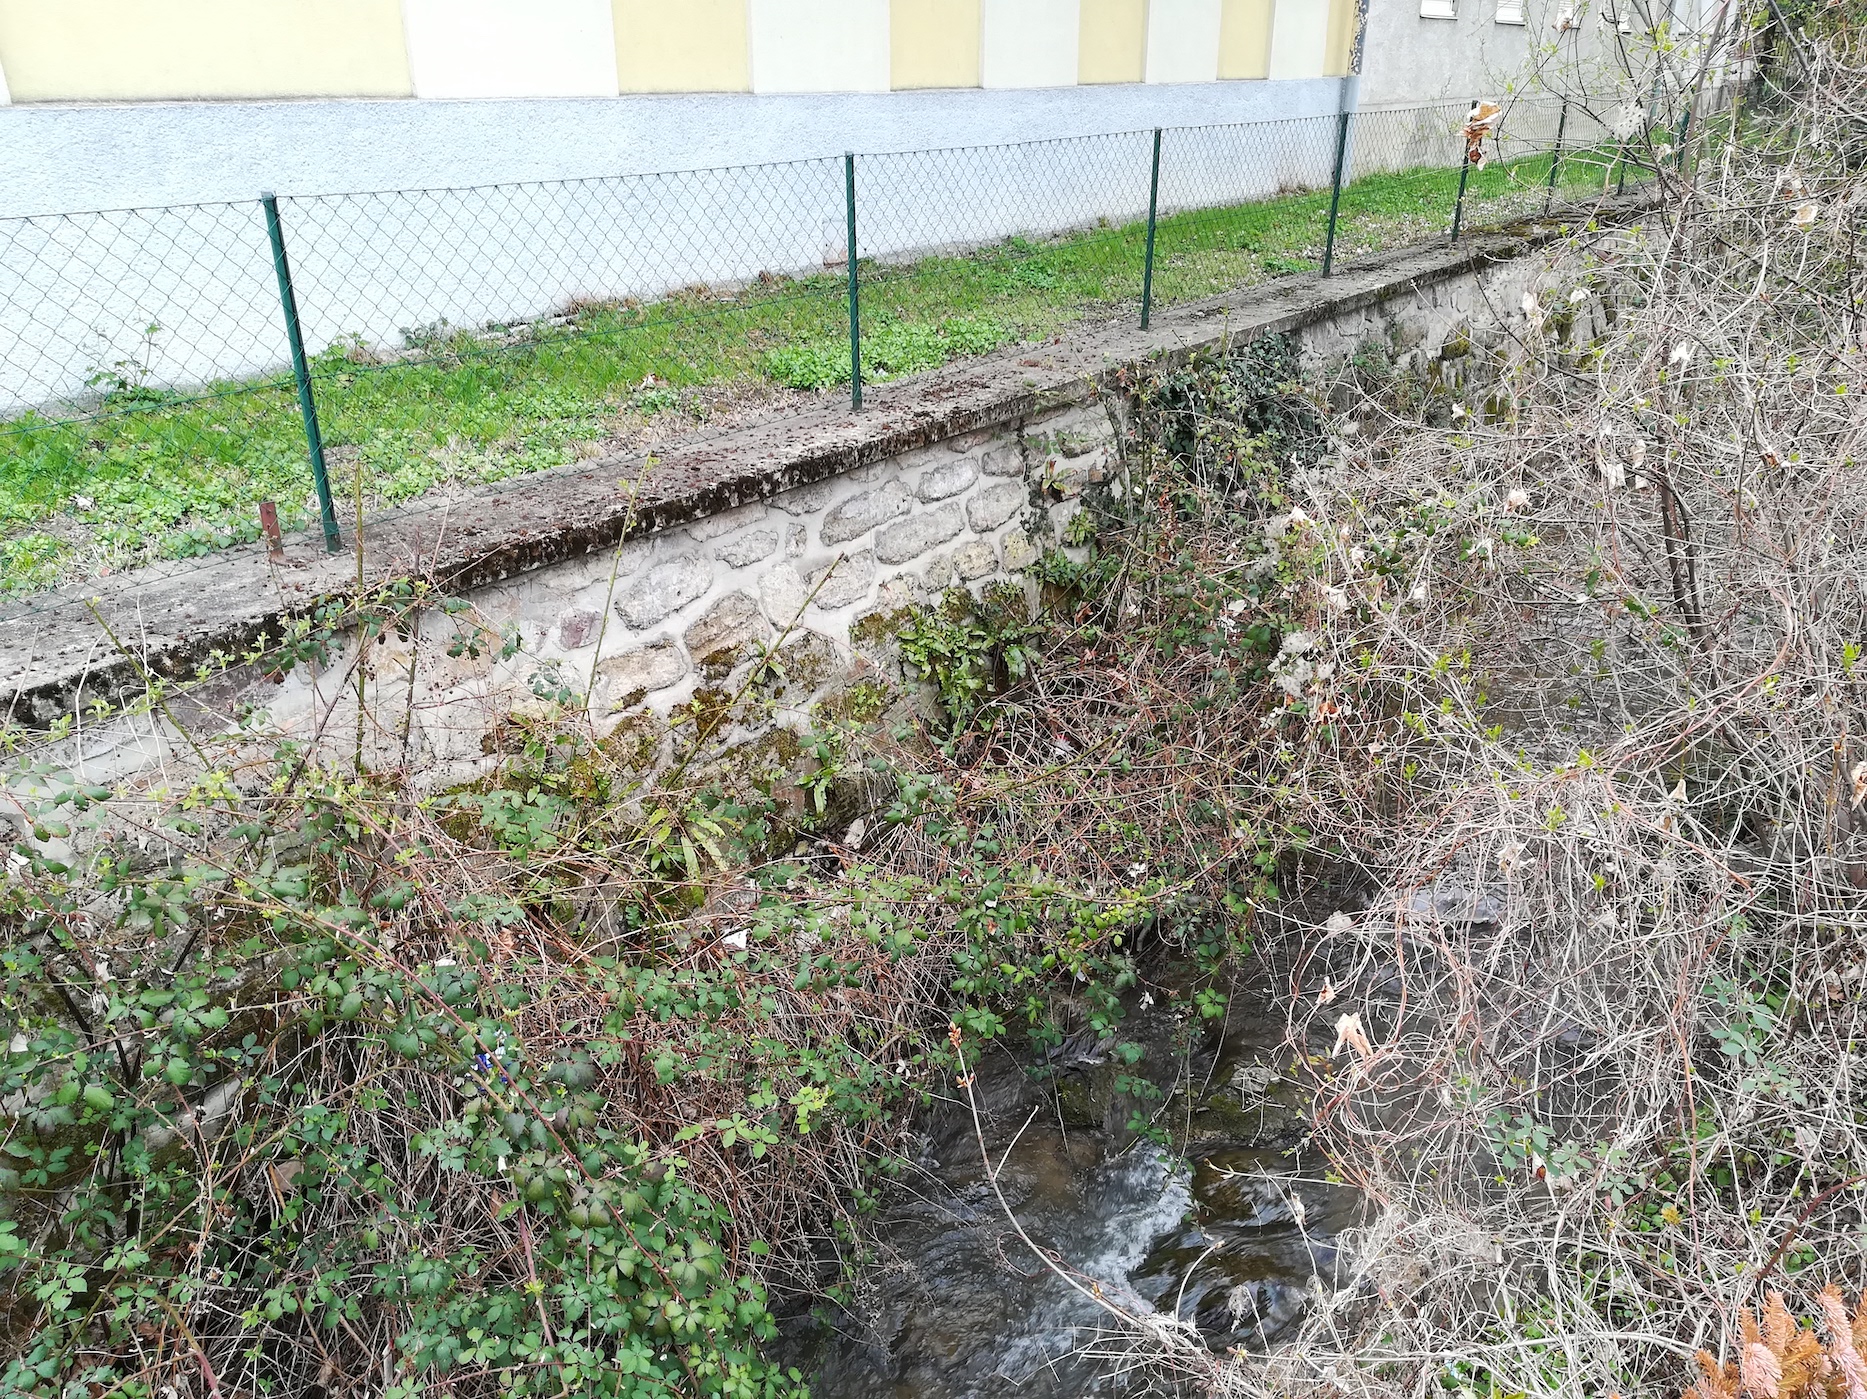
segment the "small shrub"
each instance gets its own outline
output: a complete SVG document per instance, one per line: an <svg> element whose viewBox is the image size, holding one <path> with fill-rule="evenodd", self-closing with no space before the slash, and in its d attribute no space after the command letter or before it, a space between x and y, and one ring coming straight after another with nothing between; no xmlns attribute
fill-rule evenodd
<svg viewBox="0 0 1867 1399"><path fill-rule="evenodd" d="M983 616L964 592L957 589L941 607L918 615L899 632L902 659L913 673L937 686L945 714L954 729L963 728L987 697L1027 674L1033 658L1030 626L1008 615Z"/></svg>
<svg viewBox="0 0 1867 1399"><path fill-rule="evenodd" d="M1258 338L1224 355L1204 355L1152 381L1139 407L1137 429L1185 468L1190 479L1222 491L1236 491L1291 469L1311 466L1321 459L1326 439L1317 409L1302 387L1296 343L1281 335Z"/></svg>

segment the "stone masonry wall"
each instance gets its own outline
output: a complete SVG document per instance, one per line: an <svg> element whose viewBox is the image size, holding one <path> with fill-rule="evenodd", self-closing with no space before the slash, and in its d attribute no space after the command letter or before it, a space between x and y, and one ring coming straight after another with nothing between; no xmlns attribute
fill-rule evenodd
<svg viewBox="0 0 1867 1399"><path fill-rule="evenodd" d="M481 620L518 638L520 649L506 661L445 659L432 646L411 664L377 658L377 706L409 716L407 731L384 735L380 762L400 761L429 784L446 785L473 777L487 761L487 737L508 713L526 707L539 676L586 695L599 733L633 719L667 761L679 736L692 742L696 702L719 704L744 689L750 665L770 656L780 673L763 706L744 704L714 731L722 747L812 726L811 707L867 676L902 679L887 647L865 637L864 619L895 620L909 607L934 605L956 584L977 595L994 583L1016 583L1037 601L1029 569L1048 549L1061 548L1084 485L1120 477L1118 400L1110 398L941 442L568 563L542 568L470 595ZM1398 369L1459 392L1487 383L1523 319L1523 294L1550 279L1542 264L1526 260L1415 288L1409 294L1317 322L1297 336L1306 363L1320 367L1375 348ZM269 706L273 720L289 729L350 735L348 723L328 717L342 693L319 695L341 667L293 679Z"/></svg>
<svg viewBox="0 0 1867 1399"><path fill-rule="evenodd" d="M598 732L639 734L644 768L704 745L719 753L810 729L816 707L870 678L897 703L928 703L904 678L890 643L912 607L937 605L949 587L1019 589L1033 608L1039 591L1031 567L1052 548L1074 555L1065 533L1088 484L1126 489L1120 443L1121 394L1086 382L1068 401L1034 409L1009 392L1001 421L607 548L468 589L465 614L427 607L407 634L344 642L328 660L281 675L229 674L200 707L211 725L265 715L255 726L405 773L429 790L469 781L495 761L502 727L532 707L585 695ZM1544 317L1577 285L1577 268L1523 256L1415 279L1382 295L1353 297L1294 328L1306 360L1325 364L1377 345L1390 362L1452 396L1481 393L1511 356L1529 315ZM76 733L54 744L53 762L92 781L111 782L158 770L177 754L172 733L152 715L114 718L86 730L81 717ZM1578 338L1594 334L1605 311L1582 300L1560 302Z"/></svg>
<svg viewBox="0 0 1867 1399"><path fill-rule="evenodd" d="M517 649L502 661L490 644L474 655L448 655L455 630L430 630L425 639L384 638L370 657L370 711L364 741L373 760L418 771L425 787L471 779L489 758L488 738L506 716L559 685L587 696L598 732L650 714L658 723L640 726L660 744L670 718L742 691L752 665L770 663L777 682L762 689L777 704L745 707L714 735L728 746L779 728L807 728L812 705L862 678L894 670L881 637L911 606L938 604L948 588L1013 584L1036 606L1036 583L1027 571L1049 548L1080 556L1063 541L1085 485L1117 479L1121 468L1113 406L1095 403L1061 409L1037 421L965 435L564 564L550 566L472 593L472 622L516 640ZM288 736L320 737L342 752L355 742L351 654L318 668L303 667L255 699Z"/></svg>

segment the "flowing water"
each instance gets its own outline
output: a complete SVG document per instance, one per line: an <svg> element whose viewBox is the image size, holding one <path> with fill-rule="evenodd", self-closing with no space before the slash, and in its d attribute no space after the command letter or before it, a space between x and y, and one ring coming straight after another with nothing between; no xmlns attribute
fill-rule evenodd
<svg viewBox="0 0 1867 1399"><path fill-rule="evenodd" d="M1167 1094L1151 1104L1117 1092L1107 1046L1085 1035L1040 1060L996 1050L980 1067L976 1085L986 1140L1011 1217L993 1192L963 1097L927 1115L914 1164L890 1199L877 1231L878 1255L849 1309L827 1309L789 1329L789 1361L812 1376L813 1399L1072 1399L1090 1395L1124 1399L1154 1393L1147 1376L1126 1364L1106 1313L1055 1276L1020 1237L1012 1221L1129 1313L1157 1311L1192 1323L1213 1348L1268 1346L1289 1332L1316 1288L1336 1285L1336 1235L1357 1217L1353 1194L1317 1182L1322 1162L1304 1149L1303 1114L1279 1020L1261 1003L1239 996L1222 1032L1200 1035L1166 1006L1134 1009L1122 1031L1148 1051L1139 1068ZM1138 1106L1170 1134L1174 1155L1126 1130Z"/></svg>

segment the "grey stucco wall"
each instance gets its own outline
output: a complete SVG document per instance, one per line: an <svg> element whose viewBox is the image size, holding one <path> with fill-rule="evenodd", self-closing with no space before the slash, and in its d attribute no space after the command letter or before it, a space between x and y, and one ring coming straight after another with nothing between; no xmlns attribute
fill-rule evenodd
<svg viewBox="0 0 1867 1399"><path fill-rule="evenodd" d="M1502 74L1520 71L1529 48L1536 15L1527 13L1525 25L1498 24L1496 18L1499 0L1458 0L1456 19L1423 19L1419 0L1369 0L1360 96L1362 105L1376 107L1432 101L1466 101L1495 94Z"/></svg>
<svg viewBox="0 0 1867 1399"><path fill-rule="evenodd" d="M1509 100L1538 92L1590 95L1604 111L1609 95L1646 97L1652 85L1652 41L1642 35L1647 23L1666 27L1674 42L1672 62L1690 70L1696 48L1714 35L1721 20L1719 0L1521 0L1522 24L1498 23L1499 0L1456 0L1455 19L1422 18L1420 0L1369 0L1361 82L1361 106L1373 108L1440 101ZM1625 35L1610 19L1626 22Z"/></svg>
<svg viewBox="0 0 1867 1399"><path fill-rule="evenodd" d="M407 189L690 169L870 152L924 149L1311 115L1336 111L1340 81L1318 80L1110 85L1024 90L936 90L884 94L623 96L615 98L448 101L340 100L53 105L0 107L0 217L250 198L265 188L288 194Z"/></svg>

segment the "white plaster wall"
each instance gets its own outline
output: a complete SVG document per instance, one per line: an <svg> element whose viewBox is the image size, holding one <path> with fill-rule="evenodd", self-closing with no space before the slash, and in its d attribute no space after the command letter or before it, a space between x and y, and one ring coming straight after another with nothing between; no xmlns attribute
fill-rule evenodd
<svg viewBox="0 0 1867 1399"><path fill-rule="evenodd" d="M890 84L889 0L749 0L748 17L753 92L762 93L888 92Z"/></svg>
<svg viewBox="0 0 1867 1399"><path fill-rule="evenodd" d="M611 0L404 0L403 11L415 96L422 98L560 97L616 95L618 88Z"/></svg>
<svg viewBox="0 0 1867 1399"><path fill-rule="evenodd" d="M0 106L9 105L11 100L3 68L0 68Z"/></svg>
<svg viewBox="0 0 1867 1399"><path fill-rule="evenodd" d="M1145 81L1152 83L1179 83L1216 81L1218 74L1222 0L1149 0Z"/></svg>
<svg viewBox="0 0 1867 1399"><path fill-rule="evenodd" d="M1329 0L1279 0L1274 4L1268 78L1273 79L1314 78L1324 74L1329 10ZM1384 0L1386 7L1399 9L1409 0Z"/></svg>
<svg viewBox="0 0 1867 1399"><path fill-rule="evenodd" d="M1080 37L1080 0L982 0L982 85L987 89L1073 87L1078 81Z"/></svg>

